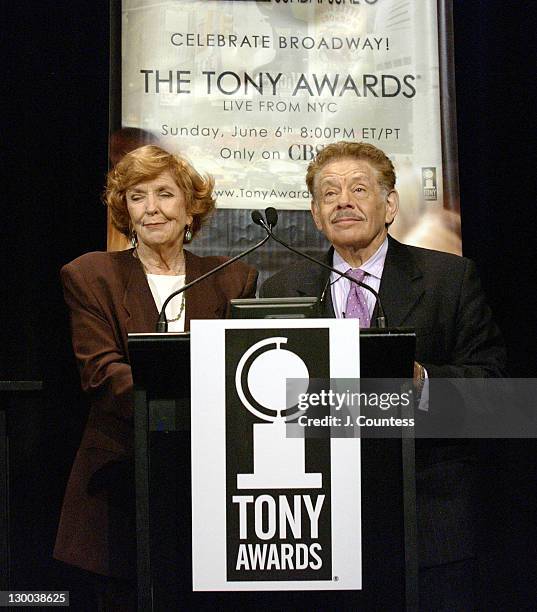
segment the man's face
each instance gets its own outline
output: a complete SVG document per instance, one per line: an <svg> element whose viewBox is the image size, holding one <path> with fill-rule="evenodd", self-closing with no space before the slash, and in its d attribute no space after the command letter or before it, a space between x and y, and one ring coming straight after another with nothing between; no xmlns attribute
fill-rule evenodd
<svg viewBox="0 0 537 612"><path fill-rule="evenodd" d="M376 250L385 238L387 232L385 224L393 221L398 209L398 196L395 190L388 192L378 183L377 172L370 163L364 160L351 158L340 158L326 164L316 176L314 186L314 198L311 208L316 226L339 251L349 249L367 250L369 246Z"/></svg>

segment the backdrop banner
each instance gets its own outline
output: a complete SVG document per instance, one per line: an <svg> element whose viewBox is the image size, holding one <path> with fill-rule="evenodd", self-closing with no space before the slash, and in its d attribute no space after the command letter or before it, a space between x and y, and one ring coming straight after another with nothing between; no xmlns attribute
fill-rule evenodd
<svg viewBox="0 0 537 612"><path fill-rule="evenodd" d="M125 147L152 141L189 158L197 169L215 176L219 216L196 244L200 252L222 252L222 247L235 249L250 215L240 210L271 207L288 211L280 228L296 228L295 243L319 254L326 247L309 220L310 199L304 181L307 165L319 149L338 140L369 142L381 148L394 160L402 208L390 232L404 242L457 253L461 252L456 173L450 172L449 197L445 197L446 164L453 160L451 122L441 120L451 112L443 76L449 70L450 38L445 31L445 1L427 0L402 3L398 0L234 1L200 0L123 0L121 15L121 118L112 125L112 159ZM223 221L234 228L222 236L214 227Z"/></svg>

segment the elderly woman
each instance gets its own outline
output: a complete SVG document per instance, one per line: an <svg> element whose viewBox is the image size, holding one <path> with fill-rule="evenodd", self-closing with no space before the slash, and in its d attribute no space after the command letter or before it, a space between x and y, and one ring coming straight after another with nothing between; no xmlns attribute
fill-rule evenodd
<svg viewBox="0 0 537 612"><path fill-rule="evenodd" d="M133 384L127 346L127 333L154 331L161 304L170 293L222 263L223 257L199 257L182 248L190 242L214 207L213 179L201 177L187 161L152 144L128 153L108 175L105 197L114 225L132 241L132 249L118 252L96 252L85 254L65 266L61 272L65 298L70 310L74 352L79 366L82 387L90 396L91 408L89 418L67 487L55 549L56 558L94 573L128 579L134 576L135 546L133 485L129 475L133 443ZM254 269L239 261L172 300L166 310L170 331L187 331L191 319L221 318L227 316L229 299L254 296L257 276Z"/></svg>

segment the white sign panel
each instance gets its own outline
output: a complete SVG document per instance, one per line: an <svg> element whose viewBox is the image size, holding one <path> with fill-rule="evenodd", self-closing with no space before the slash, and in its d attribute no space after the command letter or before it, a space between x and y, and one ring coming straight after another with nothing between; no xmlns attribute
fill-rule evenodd
<svg viewBox="0 0 537 612"><path fill-rule="evenodd" d="M442 208L443 197L436 0L405 2L390 0L242 1L192 0L122 0L122 125L151 131L167 149L185 154L196 167L215 176L220 208L309 208L309 198L304 184L305 168L317 150L331 142L343 140L371 142L387 152L394 160L409 219L414 220L419 213Z"/></svg>
<svg viewBox="0 0 537 612"><path fill-rule="evenodd" d="M193 321L191 326L192 418L192 493L193 589L209 591L253 590L356 590L362 588L360 466L360 440L353 438L300 438L286 436L286 425L297 413L297 407L287 405L287 378L300 379L307 389L308 379L359 378L359 336L357 320L293 320Z"/></svg>

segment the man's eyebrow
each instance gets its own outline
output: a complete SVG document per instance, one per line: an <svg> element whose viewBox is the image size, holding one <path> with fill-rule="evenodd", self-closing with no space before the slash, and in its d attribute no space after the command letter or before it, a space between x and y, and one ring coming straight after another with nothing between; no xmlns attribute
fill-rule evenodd
<svg viewBox="0 0 537 612"><path fill-rule="evenodd" d="M319 183L332 182L338 182L338 179L352 175L349 177L353 180L358 180L366 182L370 182L370 179L367 174L359 172L353 175L351 170L349 173L340 174L336 173L320 178Z"/></svg>
<svg viewBox="0 0 537 612"><path fill-rule="evenodd" d="M333 176L326 176L328 177L324 177L319 180L320 183L337 183L339 182L337 178Z"/></svg>

